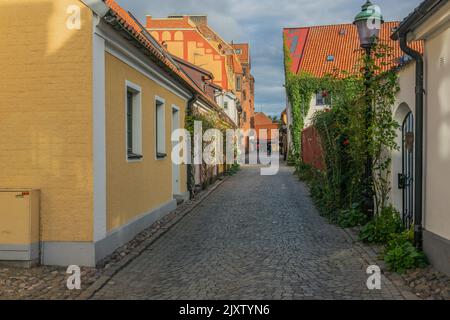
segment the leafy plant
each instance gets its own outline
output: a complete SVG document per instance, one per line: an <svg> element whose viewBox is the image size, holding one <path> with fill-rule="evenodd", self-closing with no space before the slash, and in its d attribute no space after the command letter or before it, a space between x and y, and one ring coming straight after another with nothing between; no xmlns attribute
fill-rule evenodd
<svg viewBox="0 0 450 320"><path fill-rule="evenodd" d="M411 229L407 230L404 231L397 234L393 234L391 238L388 242L386 246L385 252L393 249L396 247L401 245L406 242L410 242L412 245L414 238L414 231L412 227Z"/></svg>
<svg viewBox="0 0 450 320"><path fill-rule="evenodd" d="M383 209L381 213L368 223L362 228L359 235L359 239L364 242L371 243L386 243L394 238L395 234L396 234L402 231L402 223L399 212L391 206L390 206Z"/></svg>
<svg viewBox="0 0 450 320"><path fill-rule="evenodd" d="M420 267L425 267L428 263L427 259L424 253L418 250L412 245L413 230L409 230L396 235L388 242L384 254L384 259L389 270L400 273L404 273L406 270L415 268Z"/></svg>
<svg viewBox="0 0 450 320"><path fill-rule="evenodd" d="M358 203L354 203L350 209L342 210L339 215L338 218L338 225L342 227L343 228L352 228L358 226L364 225L367 221L367 215L361 212L360 207Z"/></svg>
<svg viewBox="0 0 450 320"><path fill-rule="evenodd" d="M314 193L326 197L321 199L320 205L327 215L333 216L335 221L340 210L349 208L352 203L361 203L368 185L374 190L375 210L378 214L389 204L391 151L398 148L395 137L398 125L392 116L392 107L398 87L397 73L390 71L384 72L386 64L392 61L392 50L386 45L379 43L371 56L362 55L360 63L352 70L334 70L331 74L318 78L306 73L293 74L290 67L292 62L287 46L285 49L286 91L292 108L292 119L291 130L293 138L290 161L298 170L301 165L302 142L300 138L308 114L311 97L315 92L326 91L331 97L330 110L316 112L313 118L313 124L319 133L325 159L326 169L323 177L317 174L313 177L320 179L315 184L322 183L323 185L313 185ZM369 185L363 180L367 160L371 160L373 170ZM309 172L300 172L300 178L310 180ZM367 70L371 77L364 77Z"/></svg>
<svg viewBox="0 0 450 320"><path fill-rule="evenodd" d="M238 164L233 164L228 170L227 168L226 175L228 176L232 176L236 174L237 174L240 169L240 165Z"/></svg>

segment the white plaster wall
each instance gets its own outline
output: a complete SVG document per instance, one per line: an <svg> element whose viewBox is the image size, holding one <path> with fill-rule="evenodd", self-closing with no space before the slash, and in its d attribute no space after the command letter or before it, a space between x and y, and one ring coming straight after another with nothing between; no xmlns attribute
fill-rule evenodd
<svg viewBox="0 0 450 320"><path fill-rule="evenodd" d="M308 113L305 119L305 128L310 126L311 124L312 126L312 121L315 113L318 111L322 111L329 107L330 106L324 105L319 105L321 106L316 105L316 95L313 95L311 99Z"/></svg>
<svg viewBox="0 0 450 320"><path fill-rule="evenodd" d="M426 193L425 204L425 229L447 239L450 239L450 29L447 23L447 28L431 38L426 38L425 43L426 83L426 157L425 180Z"/></svg>

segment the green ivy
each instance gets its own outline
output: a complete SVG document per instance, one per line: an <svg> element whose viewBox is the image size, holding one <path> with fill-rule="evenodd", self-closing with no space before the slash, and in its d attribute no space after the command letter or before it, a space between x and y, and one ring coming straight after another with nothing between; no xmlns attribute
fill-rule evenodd
<svg viewBox="0 0 450 320"><path fill-rule="evenodd" d="M315 92L325 91L332 96L330 110L317 112L313 118L313 123L320 135L325 158L326 169L323 190L329 199L324 201L332 205L324 211L334 211L335 216L341 209L345 210L351 207L353 203L363 202L364 185L362 179L368 154L372 160L373 173L371 183L375 193L376 213L389 205L391 151L399 148L395 142L398 125L392 116L392 108L398 88L397 74L393 71L383 72L383 68L392 57L390 47L380 44L374 50L370 57L363 56L360 62L350 71L338 70L319 79L304 73L295 75L290 72L290 58L285 46L286 90L292 112L292 147L290 159L298 168L301 162L301 135L309 109L311 98ZM372 121L366 125L367 110L370 110ZM365 80L365 72L370 75L370 80Z"/></svg>

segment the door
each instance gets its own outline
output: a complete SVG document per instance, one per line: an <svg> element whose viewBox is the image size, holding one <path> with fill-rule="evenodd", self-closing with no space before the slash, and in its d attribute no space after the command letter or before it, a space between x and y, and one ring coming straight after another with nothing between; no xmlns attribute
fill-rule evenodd
<svg viewBox="0 0 450 320"><path fill-rule="evenodd" d="M402 172L399 176L399 187L403 192L402 200L403 208L402 217L405 228L409 229L414 221L414 119L413 114L409 111L402 125Z"/></svg>
<svg viewBox="0 0 450 320"><path fill-rule="evenodd" d="M172 162L172 177L173 195L179 195L180 193L180 166ZM180 128L179 121L180 123L179 110L179 109L173 106L172 111L172 132ZM175 142L172 142L172 151L175 144Z"/></svg>

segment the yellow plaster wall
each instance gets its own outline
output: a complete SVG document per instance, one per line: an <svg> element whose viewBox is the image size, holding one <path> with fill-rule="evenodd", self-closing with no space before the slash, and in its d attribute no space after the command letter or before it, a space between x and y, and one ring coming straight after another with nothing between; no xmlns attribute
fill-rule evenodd
<svg viewBox="0 0 450 320"><path fill-rule="evenodd" d="M92 167L92 12L77 0L0 0L0 167L0 188L24 188L41 190L41 213L42 237L44 241L92 241L93 194ZM66 29L67 9L71 5L77 5L81 10L81 30L72 30Z"/></svg>
<svg viewBox="0 0 450 320"><path fill-rule="evenodd" d="M222 69L222 64L220 60L214 60L214 54L205 54L205 49L201 47L199 49L197 42L193 41L188 41L188 54L189 54L188 58L189 62L201 67L211 72L214 76L214 82L221 82L223 78Z"/></svg>
<svg viewBox="0 0 450 320"><path fill-rule="evenodd" d="M107 225L109 232L125 224L134 218L146 213L172 200L172 164L170 156L171 144L171 108L173 104L180 108L180 125L184 127L185 101L110 54L106 53L106 124L107 178ZM125 84L127 80L141 87L142 109L142 140L143 160L139 162L127 162L126 158L125 119ZM155 147L155 95L165 99L166 149L168 156L163 160L156 160ZM184 164L180 169L180 192L186 192L186 168Z"/></svg>
<svg viewBox="0 0 450 320"><path fill-rule="evenodd" d="M182 59L184 58L184 43L182 42L177 42L173 41L171 42L167 42L167 48L169 52L178 57Z"/></svg>

